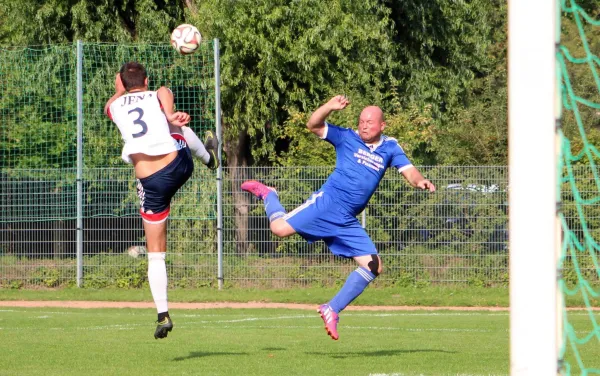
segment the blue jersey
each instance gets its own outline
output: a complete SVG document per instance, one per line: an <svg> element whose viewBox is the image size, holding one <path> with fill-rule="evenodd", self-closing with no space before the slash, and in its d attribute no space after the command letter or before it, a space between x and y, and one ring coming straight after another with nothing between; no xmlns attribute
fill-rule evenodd
<svg viewBox="0 0 600 376"><path fill-rule="evenodd" d="M397 168L400 172L413 166L396 139L383 135L378 143L373 145L367 145L360 137L355 130L339 127L325 122L326 129L323 138L334 146L336 151L336 167L320 190L331 194L333 199L346 209L351 215L356 216L363 210L382 179L387 168L392 167Z"/></svg>

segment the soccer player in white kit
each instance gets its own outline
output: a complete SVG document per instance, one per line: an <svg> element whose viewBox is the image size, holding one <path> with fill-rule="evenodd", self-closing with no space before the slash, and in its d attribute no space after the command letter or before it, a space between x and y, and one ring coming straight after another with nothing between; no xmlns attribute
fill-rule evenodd
<svg viewBox="0 0 600 376"><path fill-rule="evenodd" d="M167 277L165 261L167 238L167 219L169 215L171 199L178 190L191 176L194 166L190 149L212 170L218 166L216 158L216 141L210 133L205 147L191 129L185 126L191 121L188 113L174 111L174 96L168 88L162 87L155 91L148 90L148 79L144 66L136 62L128 62L122 66L115 80L115 93L105 105L105 113L119 127L124 143L121 156L125 162L133 164L135 172L148 254L148 279L151 291L158 313L158 324L154 335L155 339L166 338L174 326L168 312L167 293Z"/></svg>

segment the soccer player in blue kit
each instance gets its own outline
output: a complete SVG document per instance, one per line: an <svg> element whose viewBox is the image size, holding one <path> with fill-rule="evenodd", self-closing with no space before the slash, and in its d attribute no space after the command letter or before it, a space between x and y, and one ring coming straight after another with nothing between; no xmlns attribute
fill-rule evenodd
<svg viewBox="0 0 600 376"><path fill-rule="evenodd" d="M337 95L317 109L311 116L307 124L308 129L334 146L336 151L336 167L322 187L303 204L287 214L281 203L275 189L253 180L244 182L240 188L263 200L272 232L279 237L286 237L297 233L310 242L323 239L333 254L347 258L353 258L359 267L351 273L342 288L332 300L318 308L328 334L335 340L339 338L337 327L339 320L338 314L363 292L366 287L382 272L382 263L374 244L356 217L366 206L388 167L396 168L413 187L434 192L436 187L420 173L411 163L396 139L383 135L386 124L382 110L375 106L367 106L360 114L357 130L339 127L325 121L331 112L342 110L350 103L345 96Z"/></svg>

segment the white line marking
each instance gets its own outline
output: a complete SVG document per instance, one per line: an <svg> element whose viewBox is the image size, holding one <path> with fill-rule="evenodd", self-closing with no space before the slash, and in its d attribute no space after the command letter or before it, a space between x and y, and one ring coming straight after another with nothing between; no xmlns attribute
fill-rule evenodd
<svg viewBox="0 0 600 376"><path fill-rule="evenodd" d="M389 330L411 332L468 332L483 333L504 332L508 333L508 329L492 331L494 330L467 329L453 328L412 328L390 327L370 327L358 326L344 325L342 329L363 330ZM323 330L323 325L313 326L282 326L278 325L270 326L241 326L223 325L216 328L220 329L316 329ZM189 326L185 323L177 327L182 328L215 328L214 326L197 326L195 325Z"/></svg>
<svg viewBox="0 0 600 376"><path fill-rule="evenodd" d="M23 309L25 310L0 310L0 312L7 312L26 313L37 314L41 313L46 314L62 314L66 315L75 314L89 314L89 312L88 311L78 312L72 312L66 311L68 312L44 311L39 311L34 309L32 310Z"/></svg>

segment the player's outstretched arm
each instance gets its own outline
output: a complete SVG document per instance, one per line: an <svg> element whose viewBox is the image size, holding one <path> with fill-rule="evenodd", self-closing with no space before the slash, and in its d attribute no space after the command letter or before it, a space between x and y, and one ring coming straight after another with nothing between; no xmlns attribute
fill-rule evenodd
<svg viewBox="0 0 600 376"><path fill-rule="evenodd" d="M307 128L318 136L323 138L323 134L325 127L325 119L330 115L332 111L336 111L344 109L350 103L347 97L339 95L332 98L326 103L313 112L307 124Z"/></svg>
<svg viewBox="0 0 600 376"><path fill-rule="evenodd" d="M423 176L416 167L412 167L402 171L402 175L404 176L411 186L425 190L428 190L433 193L436 189L433 183L423 177Z"/></svg>
<svg viewBox="0 0 600 376"><path fill-rule="evenodd" d="M174 98L173 94L169 88L163 87L159 88L157 92L158 97L162 105L165 115L167 119L172 125L179 126L183 126L189 123L190 119L189 113L181 112L174 112Z"/></svg>
<svg viewBox="0 0 600 376"><path fill-rule="evenodd" d="M125 94L126 92L120 77L120 73L117 73L115 80L115 94L109 99L105 105L104 109L104 113L108 116L109 116L109 109L111 104L121 96Z"/></svg>

